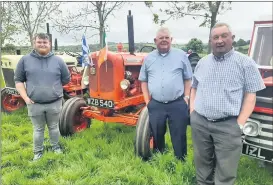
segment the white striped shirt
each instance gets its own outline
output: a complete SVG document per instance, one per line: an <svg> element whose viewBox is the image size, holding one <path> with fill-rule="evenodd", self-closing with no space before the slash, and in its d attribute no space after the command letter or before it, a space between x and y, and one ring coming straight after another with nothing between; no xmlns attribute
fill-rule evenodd
<svg viewBox="0 0 273 185"><path fill-rule="evenodd" d="M240 112L245 94L246 92L253 93L265 88L263 81L255 62L251 58L232 49L222 57L218 58L212 54L210 54L202 58L198 63L194 71L192 88L197 88L194 105L194 109L200 114L210 119L218 119L230 116L238 116Z"/></svg>

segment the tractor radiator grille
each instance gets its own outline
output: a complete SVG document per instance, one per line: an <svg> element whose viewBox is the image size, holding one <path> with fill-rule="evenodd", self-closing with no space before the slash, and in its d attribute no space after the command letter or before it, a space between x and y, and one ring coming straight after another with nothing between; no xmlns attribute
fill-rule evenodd
<svg viewBox="0 0 273 185"><path fill-rule="evenodd" d="M6 87L10 87L15 88L14 75L14 69L2 68L4 78L6 86Z"/></svg>
<svg viewBox="0 0 273 185"><path fill-rule="evenodd" d="M100 67L99 77L100 83L100 91L103 92L109 92L113 91L114 87L114 76L113 65L111 61L105 61Z"/></svg>
<svg viewBox="0 0 273 185"><path fill-rule="evenodd" d="M268 149L273 150L273 119L272 115L269 115L257 113L254 113L249 117L256 120L259 120L261 123L261 127L262 127L260 135L259 135L256 137L246 136L245 140L247 143L262 147Z"/></svg>

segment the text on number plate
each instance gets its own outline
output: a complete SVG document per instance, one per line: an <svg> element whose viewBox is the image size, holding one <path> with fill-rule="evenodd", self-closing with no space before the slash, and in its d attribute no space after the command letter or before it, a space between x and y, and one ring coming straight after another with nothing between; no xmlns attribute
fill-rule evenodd
<svg viewBox="0 0 273 185"><path fill-rule="evenodd" d="M106 100L94 98L88 98L87 101L88 104L94 106L96 106L104 108L114 108L114 102L111 100Z"/></svg>

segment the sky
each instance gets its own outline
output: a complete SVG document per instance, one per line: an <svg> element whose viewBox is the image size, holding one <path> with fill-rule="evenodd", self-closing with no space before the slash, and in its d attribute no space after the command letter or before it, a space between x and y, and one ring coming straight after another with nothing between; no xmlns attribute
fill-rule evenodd
<svg viewBox="0 0 273 185"><path fill-rule="evenodd" d="M144 2L130 2L125 5L119 10L114 13L114 16L109 16L107 23L109 27L109 31L107 34L108 41L115 42L128 42L127 21L128 10L131 10L134 18L134 38L135 42L152 42L159 25L153 23L153 16L151 10L145 6ZM232 2L231 9L222 15L218 15L217 19L221 22L228 23L231 27L232 31L235 36L235 40L241 38L245 40L250 40L253 27L254 21L266 16L272 17L272 2ZM202 22L202 18L195 20L191 17L184 17L177 20L170 19L165 25L169 28L172 34L174 44L183 44L188 42L192 38L197 38L206 43L208 39L209 32L209 28L205 27L198 27ZM54 40L57 37L59 46L70 45L76 45L81 44L80 39L84 31L77 31L76 33L62 34L51 28L51 32ZM77 11L78 4L83 4L86 2L68 2L61 7L64 13L66 9ZM168 6L165 2L153 2L154 6L152 9L155 13L159 8L163 9ZM87 44L99 43L99 37L97 36L88 39ZM94 34L94 32L86 32L86 38ZM78 40L72 38L76 36ZM39 31L46 31L46 29Z"/></svg>

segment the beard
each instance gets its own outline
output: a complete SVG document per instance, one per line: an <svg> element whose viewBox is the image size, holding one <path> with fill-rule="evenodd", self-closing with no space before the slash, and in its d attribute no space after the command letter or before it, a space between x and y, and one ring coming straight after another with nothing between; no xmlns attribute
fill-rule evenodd
<svg viewBox="0 0 273 185"><path fill-rule="evenodd" d="M50 48L36 48L37 52L41 55L46 55L50 52Z"/></svg>

